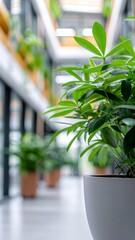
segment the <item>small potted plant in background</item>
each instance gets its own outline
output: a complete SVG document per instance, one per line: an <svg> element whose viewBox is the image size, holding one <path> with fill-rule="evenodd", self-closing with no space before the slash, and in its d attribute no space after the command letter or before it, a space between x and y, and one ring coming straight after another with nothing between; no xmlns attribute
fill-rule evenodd
<svg viewBox="0 0 135 240"><path fill-rule="evenodd" d="M84 188L87 217L92 235L95 240L134 240L135 232L135 210L134 206L135 200L135 115L135 52L130 40L121 37L121 42L108 52L106 49L106 34L103 26L99 23L95 22L92 28L93 36L98 46L96 46L84 39L79 37L74 37L78 44L94 54L93 58L89 59L89 62L81 67L76 66L72 67L64 67L59 69L67 72L74 76L74 80L63 85L66 89L66 99L61 99L59 103L56 107L51 108L46 112L53 112L51 118L55 118L65 116L64 122L67 126L54 134L53 139L58 136L61 132L66 131L67 133L74 132L74 137L67 146L68 150L74 141L84 136L87 146L84 150L81 155L85 154L99 145L103 146L107 145L112 153L117 170L118 175L102 175L84 176ZM124 51L124 55L117 56L121 50ZM96 138L98 135L102 135L102 137ZM99 151L96 149L95 154ZM104 158L104 153L101 157Z"/></svg>
<svg viewBox="0 0 135 240"><path fill-rule="evenodd" d="M44 43L35 35L31 29L27 29L24 34L24 35L17 39L17 44L16 49L18 53L19 53L26 63L29 71L30 76L34 81L36 84L38 81L39 78L44 77L45 67L45 58L43 52L44 47ZM42 75L44 76L41 76Z"/></svg>
<svg viewBox="0 0 135 240"><path fill-rule="evenodd" d="M74 162L66 151L66 149L58 145L59 144L55 141L50 144L51 135L49 135L45 137L45 159L44 163L45 173L45 181L47 186L50 187L55 187L58 183L60 178L61 172L61 168L65 166L67 166L73 168L74 166Z"/></svg>
<svg viewBox="0 0 135 240"><path fill-rule="evenodd" d="M21 176L21 195L24 197L34 197L36 196L38 181L38 172L42 170L43 169L45 152L44 154L44 141L38 136L33 133L29 132L28 132L23 135L19 141L19 142L12 143L11 147L12 148L8 151L10 155L18 157L19 161L20 170Z"/></svg>

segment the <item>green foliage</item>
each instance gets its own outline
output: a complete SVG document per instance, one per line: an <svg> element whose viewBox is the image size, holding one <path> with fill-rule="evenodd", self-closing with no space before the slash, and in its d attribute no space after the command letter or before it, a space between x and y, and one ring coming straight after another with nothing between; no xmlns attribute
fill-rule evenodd
<svg viewBox="0 0 135 240"><path fill-rule="evenodd" d="M71 159L65 148L60 147L56 141L54 141L50 143L51 135L47 135L44 140L45 148L45 154L44 169L49 172L53 170L58 168L62 168L64 166L74 167L74 163Z"/></svg>
<svg viewBox="0 0 135 240"><path fill-rule="evenodd" d="M90 51L94 56L90 59L88 64L81 67L82 68L74 67L64 67L58 70L65 71L74 76L74 80L70 83L62 85L66 90L66 99L61 99L57 106L49 109L45 113L51 112L51 118L56 118L60 116L65 116L65 123L67 123L67 119L73 119L72 125L70 124L66 127L55 134L52 139L54 140L57 136L59 134L64 131L68 134L72 131L75 135L69 144L68 149L71 147L75 139L80 139L83 135L88 147L82 152L81 156L87 152L89 153L89 160L92 161L96 155L98 160L101 156L105 158L100 161L106 161L108 155L111 153L112 157L117 163L117 168L119 168L121 173L125 174L126 176L135 177L135 143L134 139L135 133L135 52L129 40L121 38L121 42L107 53L106 46L106 35L104 29L98 22L94 23L92 30L97 46L97 47L80 37L75 37L75 39L80 46ZM120 55L121 50L126 53L124 55ZM117 55L116 59L113 58Z"/></svg>
<svg viewBox="0 0 135 240"><path fill-rule="evenodd" d="M11 149L9 149L8 154L18 157L19 161L20 168L21 172L36 172L43 169L45 156L45 145L43 139L38 136L32 133L28 132L29 133L24 134L19 141L20 142L14 142L10 143L12 144Z"/></svg>
<svg viewBox="0 0 135 240"><path fill-rule="evenodd" d="M19 39L18 42L17 47L17 51L25 60L29 69L32 70L37 70L41 72L44 78L45 75L49 75L48 70L48 69L45 65L45 59L44 50L45 44L40 40L37 37L32 31L31 29L27 29L24 34L24 36Z"/></svg>
<svg viewBox="0 0 135 240"><path fill-rule="evenodd" d="M60 4L59 0L54 0L56 1L53 0L48 1L50 2L50 12L51 16L53 16L55 18L59 19L61 17L62 13L61 5Z"/></svg>
<svg viewBox="0 0 135 240"><path fill-rule="evenodd" d="M112 10L112 0L104 0L103 2L102 13L105 18L110 17Z"/></svg>

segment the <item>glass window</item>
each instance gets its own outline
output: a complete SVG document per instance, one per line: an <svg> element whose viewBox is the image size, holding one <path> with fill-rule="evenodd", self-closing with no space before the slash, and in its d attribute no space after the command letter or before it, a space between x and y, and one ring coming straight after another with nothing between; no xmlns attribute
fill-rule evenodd
<svg viewBox="0 0 135 240"><path fill-rule="evenodd" d="M4 87L2 83L0 81L0 200L2 199L3 195L3 157L4 141L4 130L3 121L4 123L3 118L3 107L4 91Z"/></svg>
<svg viewBox="0 0 135 240"><path fill-rule="evenodd" d="M11 143L15 142L19 140L21 136L20 127L21 108L21 102L19 97L13 92L11 94L10 111L10 129L9 138L10 142L10 148L13 148L13 144L11 144ZM9 159L9 180L10 184L9 193L10 196L13 196L19 193L20 185L20 180L19 161L17 157L13 156L10 156Z"/></svg>
<svg viewBox="0 0 135 240"><path fill-rule="evenodd" d="M33 123L33 114L32 109L29 109L31 108L27 106L25 112L25 131L27 132L28 131L32 131Z"/></svg>
<svg viewBox="0 0 135 240"><path fill-rule="evenodd" d="M36 35L37 31L37 15L34 7L32 1L22 0L21 0L22 14L22 20L24 24L23 27L23 31L24 31L28 28L32 29L32 30Z"/></svg>
<svg viewBox="0 0 135 240"><path fill-rule="evenodd" d="M10 8L11 0L4 0L4 2L8 10L10 11Z"/></svg>

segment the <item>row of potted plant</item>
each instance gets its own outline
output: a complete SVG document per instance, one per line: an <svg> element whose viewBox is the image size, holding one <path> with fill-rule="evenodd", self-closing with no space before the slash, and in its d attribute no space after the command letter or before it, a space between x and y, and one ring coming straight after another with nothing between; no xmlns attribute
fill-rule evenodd
<svg viewBox="0 0 135 240"><path fill-rule="evenodd" d="M59 146L56 141L49 145L50 137L51 136L47 136L46 135L44 139L33 133L29 132L26 132L21 138L18 142L12 142L10 149L7 153L14 157L15 156L19 159L19 163L21 178L21 192L22 196L27 197L32 197L36 196L36 193L39 175L39 174L44 172L46 185L49 187L55 187L57 184L59 180L60 176L60 169L64 166L68 166L73 167L74 163L73 162L69 157L65 150L65 149L59 147Z"/></svg>

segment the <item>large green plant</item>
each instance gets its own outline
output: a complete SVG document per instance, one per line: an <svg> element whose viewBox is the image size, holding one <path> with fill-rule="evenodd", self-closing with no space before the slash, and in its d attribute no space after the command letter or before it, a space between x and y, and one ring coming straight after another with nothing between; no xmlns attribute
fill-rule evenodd
<svg viewBox="0 0 135 240"><path fill-rule="evenodd" d="M8 151L10 155L12 155L18 157L20 169L22 173L29 172L36 172L40 170L43 170L44 166L45 152L45 145L43 139L33 133L29 132L27 133L25 133L18 142L12 142L12 144L10 150Z"/></svg>
<svg viewBox="0 0 135 240"><path fill-rule="evenodd" d="M55 118L65 116L65 124L68 118L73 120L69 125L54 134L53 139L59 134L65 130L68 134L72 132L76 133L74 137L70 142L67 148L68 150L70 148L75 139L79 139L83 135L86 142L87 142L88 146L81 154L82 156L86 152L92 149L92 155L89 156L90 158L96 154L102 146L108 146L114 156L114 158L121 173L124 173L126 176L135 177L135 142L134 138L135 134L135 52L129 40L127 40L121 37L121 42L108 52L106 48L106 33L101 23L95 22L92 29L94 39L95 39L97 46L96 46L84 39L79 37L75 37L76 42L82 47L94 54L92 58L90 59L88 64L84 64L81 68L77 66L73 67L64 67L59 69L59 71L65 71L74 77L74 80L63 85L66 90L66 99L61 99L57 106L50 108L47 112L54 112L50 118ZM126 54L118 57L119 50L124 50ZM107 151L103 151L102 157L107 154ZM68 99L72 96L72 100Z"/></svg>

